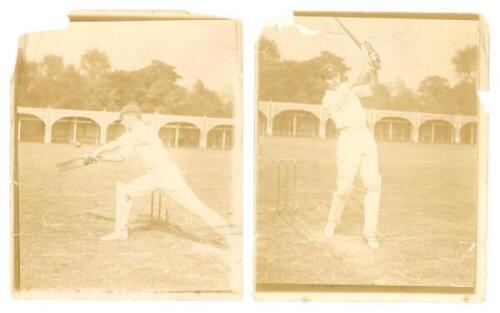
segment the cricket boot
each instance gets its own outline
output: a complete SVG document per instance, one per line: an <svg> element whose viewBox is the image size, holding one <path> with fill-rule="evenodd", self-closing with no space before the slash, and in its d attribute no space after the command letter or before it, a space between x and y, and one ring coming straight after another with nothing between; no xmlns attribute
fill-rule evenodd
<svg viewBox="0 0 500 313"><path fill-rule="evenodd" d="M367 243L370 248L379 248L380 244L377 238L377 231L378 219L380 200L380 177L378 176L374 178L372 183L367 185L369 186L366 189L366 193L364 197L364 218L363 235Z"/></svg>
<svg viewBox="0 0 500 313"><path fill-rule="evenodd" d="M329 239L331 239L333 236L335 232L336 228L336 223L333 221L328 221L324 229L324 236Z"/></svg>
<svg viewBox="0 0 500 313"><path fill-rule="evenodd" d="M126 193L126 186L120 182L116 183L115 200L115 229L113 233L106 235L101 237L100 240L104 241L121 240L128 240L127 222L128 223L129 214L132 204L130 197Z"/></svg>
<svg viewBox="0 0 500 313"><path fill-rule="evenodd" d="M335 233L336 227L340 223L346 200L350 192L350 188L344 188L340 188L333 193L333 195L329 212L328 217L327 223L324 229L324 236L329 239L331 239Z"/></svg>
<svg viewBox="0 0 500 313"><path fill-rule="evenodd" d="M363 236L367 243L368 247L375 249L378 249L380 245L380 244L376 236L372 235L370 235L364 234Z"/></svg>
<svg viewBox="0 0 500 313"><path fill-rule="evenodd" d="M125 230L121 230L123 231L116 231L107 235L100 237L100 240L103 241L123 240L127 240L128 238L128 232Z"/></svg>

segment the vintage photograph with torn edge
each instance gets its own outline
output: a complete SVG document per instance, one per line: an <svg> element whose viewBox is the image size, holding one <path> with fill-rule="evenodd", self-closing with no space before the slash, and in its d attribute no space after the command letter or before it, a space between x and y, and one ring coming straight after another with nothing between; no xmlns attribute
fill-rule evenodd
<svg viewBox="0 0 500 313"><path fill-rule="evenodd" d="M296 12L292 18L276 18L264 27L257 46L256 158L255 294L256 299L339 300L395 300L482 301L485 293L485 243L486 143L487 121L476 91L488 89L488 29L481 16L474 14L448 14Z"/></svg>
<svg viewBox="0 0 500 313"><path fill-rule="evenodd" d="M241 138L242 80L241 24L235 20L176 12L75 11L71 13L68 29L26 34L21 38L13 83L13 165L13 296L18 297L55 298L156 298L161 299L240 298L242 286L241 236L242 172Z"/></svg>

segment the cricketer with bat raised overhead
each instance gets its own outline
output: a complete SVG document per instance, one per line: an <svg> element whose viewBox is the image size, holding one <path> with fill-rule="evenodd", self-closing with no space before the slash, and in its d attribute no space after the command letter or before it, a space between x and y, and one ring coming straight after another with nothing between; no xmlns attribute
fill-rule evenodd
<svg viewBox="0 0 500 313"><path fill-rule="evenodd" d="M339 134L337 142L337 187L333 195L330 210L324 232L326 238L332 238L336 228L340 222L345 203L351 192L358 170L365 188L364 203L364 220L363 235L369 247L378 248L377 230L379 206L381 191L381 179L378 169L378 158L377 147L371 131L368 127L366 115L359 98L372 95L378 82L377 71L380 65L379 58L368 43L362 43L361 47L362 57L362 65L357 72L345 81L341 70L338 66L331 64L324 65L320 70L320 74L326 85L326 91L322 103L327 113L335 123Z"/></svg>
<svg viewBox="0 0 500 313"><path fill-rule="evenodd" d="M146 173L128 183L117 182L115 193L115 224L114 231L108 235L101 237L101 240L124 240L128 238L127 224L132 204L132 198L159 189L170 197L201 218L222 236L232 234L232 228L219 214L208 207L196 196L185 181L179 168L170 158L162 142L154 128L141 119L141 109L136 104L132 103L123 107L120 113L121 122L125 127L126 131L121 137L98 148L90 154L83 156L86 158L95 159L99 157L109 161L121 161L134 154L138 156L142 162ZM102 153L116 149L119 153Z"/></svg>

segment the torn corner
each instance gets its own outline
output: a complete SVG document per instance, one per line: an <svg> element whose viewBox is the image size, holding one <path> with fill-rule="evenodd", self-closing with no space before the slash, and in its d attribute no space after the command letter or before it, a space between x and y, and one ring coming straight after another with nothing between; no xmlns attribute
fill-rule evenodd
<svg viewBox="0 0 500 313"><path fill-rule="evenodd" d="M315 36L321 34L322 32L310 29L296 21L294 17L286 17L274 18L272 19L264 25L264 31L268 30L281 31L285 29L295 29L303 35L308 36Z"/></svg>

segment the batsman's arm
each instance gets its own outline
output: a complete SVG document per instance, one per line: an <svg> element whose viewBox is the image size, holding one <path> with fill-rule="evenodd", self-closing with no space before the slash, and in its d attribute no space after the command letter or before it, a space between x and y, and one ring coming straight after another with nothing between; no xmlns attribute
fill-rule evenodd
<svg viewBox="0 0 500 313"><path fill-rule="evenodd" d="M103 154L104 152L116 149L121 147L121 145L119 141L117 140L108 143L104 145L99 147L92 152L91 151L91 156L96 157Z"/></svg>
<svg viewBox="0 0 500 313"><path fill-rule="evenodd" d="M125 148L125 147L133 145L133 138L128 134L130 133L126 133L121 136L115 140L101 146L94 150L91 154L92 157L96 157L108 151Z"/></svg>
<svg viewBox="0 0 500 313"><path fill-rule="evenodd" d="M107 153L101 155L100 160L111 162L120 162L125 160L125 157L118 153Z"/></svg>
<svg viewBox="0 0 500 313"><path fill-rule="evenodd" d="M367 71L368 66L366 60L363 58L361 58L360 63L361 64L349 78L345 83L348 88L352 89L357 86L362 85L364 80L364 77L366 77Z"/></svg>
<svg viewBox="0 0 500 313"><path fill-rule="evenodd" d="M375 60L371 59L369 55L363 53L361 63L362 61L362 66L358 75L357 81L353 83L352 88L356 93L360 97L368 97L372 96L376 93L378 86L379 82L378 77L378 69L380 68L380 64L379 60Z"/></svg>
<svg viewBox="0 0 500 313"><path fill-rule="evenodd" d="M357 87L358 91L358 96L363 97L367 97L372 96L376 93L379 83L378 75L378 71L380 68L380 61L378 55L373 51L375 58L372 53L372 55L363 53L365 65L365 72L361 79L359 83L361 86Z"/></svg>
<svg viewBox="0 0 500 313"><path fill-rule="evenodd" d="M134 153L134 145L131 145L121 148L116 152L111 154L113 159L109 160L112 161L123 161L128 158L132 156Z"/></svg>
<svg viewBox="0 0 500 313"><path fill-rule="evenodd" d="M378 77L378 73L376 69L372 69L369 71L369 75L370 79L369 84L368 83L371 92L373 95L376 91L379 83Z"/></svg>
<svg viewBox="0 0 500 313"><path fill-rule="evenodd" d="M352 90L356 93L357 96L362 98L365 97L370 97L374 95L376 93L378 84L378 78L377 71L375 70L369 70L367 74L365 74L359 84L353 86Z"/></svg>
<svg viewBox="0 0 500 313"><path fill-rule="evenodd" d="M378 71L381 65L380 61L380 57L371 44L367 42L363 42L361 45L362 47L361 52L365 63L366 69L367 83L372 93L375 93L378 85Z"/></svg>
<svg viewBox="0 0 500 313"><path fill-rule="evenodd" d="M328 101L324 101L323 100L322 105L326 114L328 115L332 114L335 110L334 109L334 105L331 105L333 104L326 102Z"/></svg>

